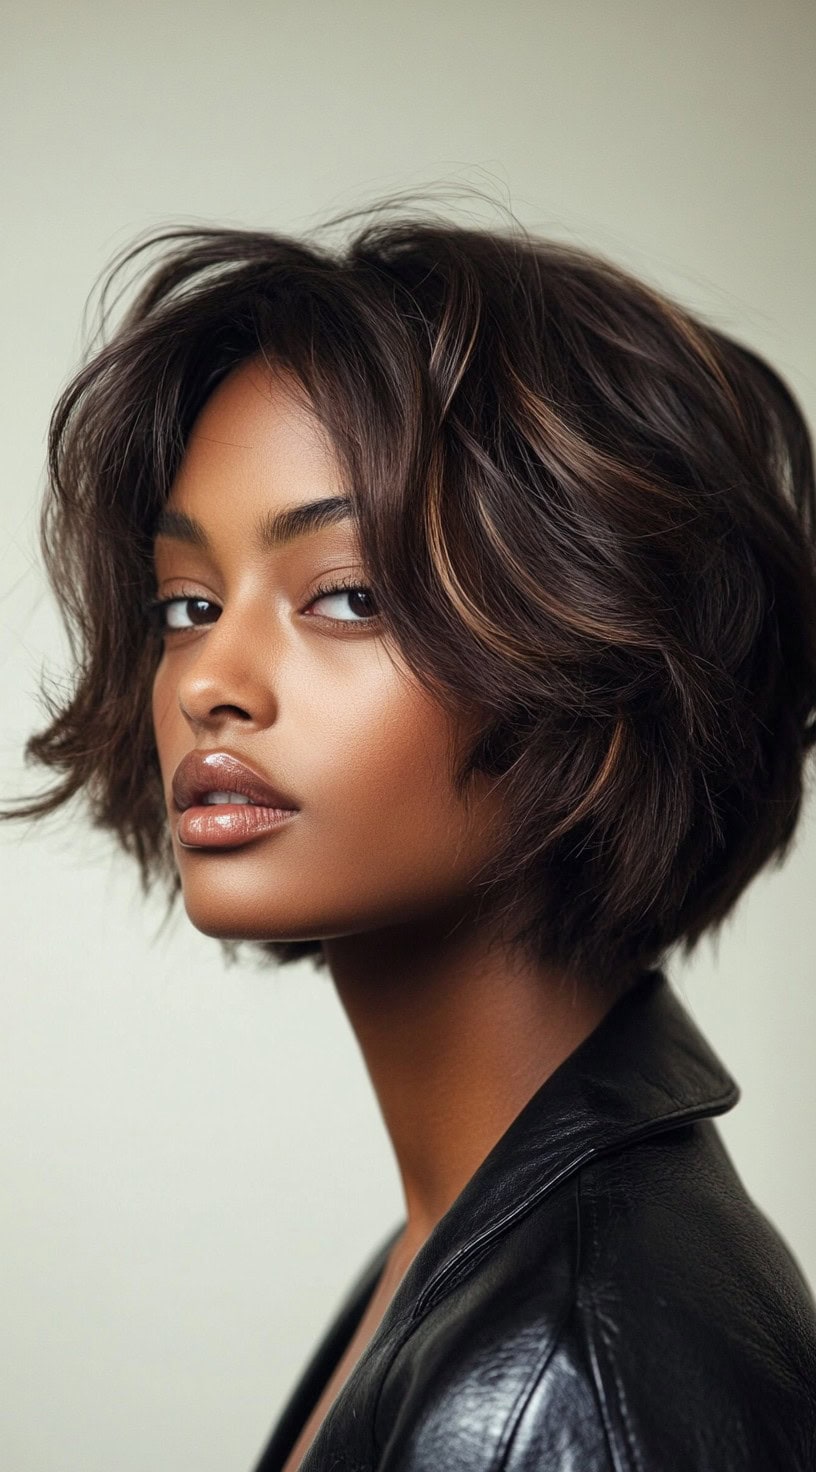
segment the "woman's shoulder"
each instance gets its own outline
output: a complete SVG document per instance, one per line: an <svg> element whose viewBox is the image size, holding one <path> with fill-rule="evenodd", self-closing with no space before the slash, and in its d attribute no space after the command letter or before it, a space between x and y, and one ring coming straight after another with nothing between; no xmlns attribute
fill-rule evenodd
<svg viewBox="0 0 816 1472"><path fill-rule="evenodd" d="M564 1368L582 1369L594 1392L597 1416L612 1449L614 1468L719 1469L799 1471L816 1466L816 1307L812 1292L785 1239L745 1189L713 1119L702 1119L597 1160L579 1174L577 1261L573 1310L550 1371L553 1387Z"/></svg>
<svg viewBox="0 0 816 1472"><path fill-rule="evenodd" d="M578 1173L576 1231L581 1241L576 1273L577 1308L606 1324L616 1312L621 1316L621 1339L625 1324L648 1323L652 1343L661 1333L671 1336L671 1349L682 1357L684 1347L694 1352L695 1364L701 1372L707 1352L715 1355L721 1379L732 1364L765 1375L778 1359L781 1374L795 1374L797 1358L812 1373L816 1372L816 1305L810 1285L781 1233L748 1192L713 1119L704 1118L632 1143L628 1148L594 1160Z"/></svg>
<svg viewBox="0 0 816 1472"><path fill-rule="evenodd" d="M746 1192L712 1120L706 1118L590 1160L504 1235L418 1325L391 1367L379 1406L378 1424L392 1429L385 1443L403 1449L394 1467L492 1469L508 1472L575 1467L590 1472L811 1472L816 1463L816 1309L810 1290L783 1239Z"/></svg>

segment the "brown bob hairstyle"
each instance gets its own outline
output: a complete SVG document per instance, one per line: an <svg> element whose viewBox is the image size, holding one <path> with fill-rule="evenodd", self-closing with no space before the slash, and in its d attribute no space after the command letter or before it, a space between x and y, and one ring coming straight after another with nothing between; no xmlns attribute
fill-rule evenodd
<svg viewBox="0 0 816 1472"><path fill-rule="evenodd" d="M100 335L56 403L50 426L40 544L78 668L69 699L46 697L49 725L26 741L25 756L61 773L56 786L2 817L41 817L82 793L94 827L110 831L138 863L144 892L161 877L173 902L179 890L150 714L150 689L162 646L142 612L153 596L152 536L196 417L212 390L236 366L257 354L294 372L331 438L347 482L370 586L386 629L425 688L453 712L476 702L484 717L480 736L452 777L463 794L474 771L493 773L503 786L508 822L482 883L510 940L561 971L595 983L627 981L720 925L755 874L787 854L802 806L808 750L816 743L816 496L810 434L791 392L762 358L608 260L511 225L494 230L377 208L340 247L262 230L173 226L131 243L107 270ZM105 303L115 277L134 262L139 284L111 333ZM320 939L250 944L280 963L310 955L323 965Z"/></svg>

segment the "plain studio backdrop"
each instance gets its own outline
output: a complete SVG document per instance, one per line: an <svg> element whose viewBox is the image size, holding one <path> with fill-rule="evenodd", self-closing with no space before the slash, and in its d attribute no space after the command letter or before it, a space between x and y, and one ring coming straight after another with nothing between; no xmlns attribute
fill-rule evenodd
<svg viewBox="0 0 816 1472"><path fill-rule="evenodd" d="M44 718L36 696L41 668L65 684L72 676L67 643L40 564L36 533L49 410L79 357L85 298L112 254L148 226L214 222L297 232L393 190L474 186L511 208L529 228L605 252L769 357L816 422L816 116L813 99L816 11L810 0L589 0L297 3L40 3L7 8L3 28L3 257L0 799L42 789L48 774L22 767L23 740ZM161 902L143 903L135 869L73 808L54 821L0 826L3 926L1 1287L4 1329L0 1464L17 1472L248 1472L295 1376L363 1260L403 1215L396 1168L361 1057L329 980L301 964L279 975L224 965L217 943L194 930L182 908L160 938ZM816 1278L813 1043L816 1036L816 826L813 781L794 850L783 869L757 877L716 945L704 941L693 964L669 966L670 978L743 1088L742 1102L718 1125L753 1196L779 1227L812 1283ZM458 219L501 224L500 212L477 200L458 206Z"/></svg>

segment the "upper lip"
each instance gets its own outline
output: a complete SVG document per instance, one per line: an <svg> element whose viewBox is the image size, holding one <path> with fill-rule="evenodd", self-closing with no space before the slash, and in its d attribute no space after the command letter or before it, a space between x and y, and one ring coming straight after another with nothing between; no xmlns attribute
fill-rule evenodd
<svg viewBox="0 0 816 1472"><path fill-rule="evenodd" d="M270 807L297 810L297 804L236 756L224 751L208 751L197 749L187 753L177 767L172 780L173 799L178 810L182 811L200 801L204 794L213 791L227 791L243 794L259 804Z"/></svg>

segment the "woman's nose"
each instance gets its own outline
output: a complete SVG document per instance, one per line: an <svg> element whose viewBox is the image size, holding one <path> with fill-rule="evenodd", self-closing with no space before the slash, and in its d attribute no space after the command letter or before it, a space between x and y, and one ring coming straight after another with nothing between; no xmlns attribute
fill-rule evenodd
<svg viewBox="0 0 816 1472"><path fill-rule="evenodd" d="M224 610L198 639L194 651L179 677L177 693L180 709L191 724L199 726L231 716L262 725L272 720L277 701L273 687L276 664L273 633L268 618L262 623L235 609L228 613Z"/></svg>

